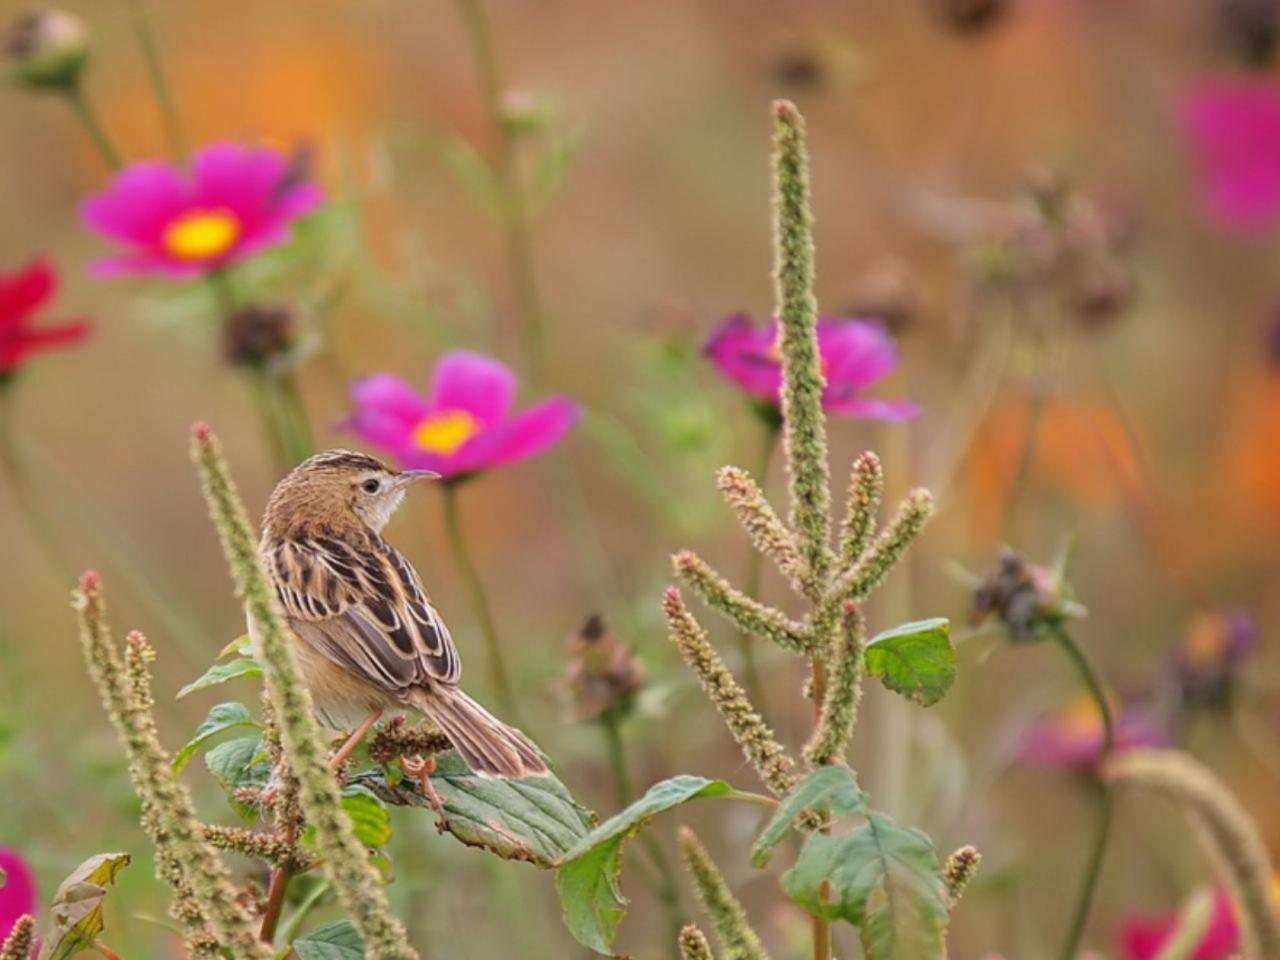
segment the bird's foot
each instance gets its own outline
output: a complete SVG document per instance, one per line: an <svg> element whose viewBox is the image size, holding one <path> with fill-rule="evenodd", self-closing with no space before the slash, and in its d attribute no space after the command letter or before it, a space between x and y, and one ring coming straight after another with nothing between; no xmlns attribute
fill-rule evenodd
<svg viewBox="0 0 1280 960"><path fill-rule="evenodd" d="M446 828L447 816L443 799L435 789L429 776L436 770L436 760L434 755L425 756L401 757L399 761L401 768L407 776L415 779L425 797L438 815L437 830L443 833Z"/></svg>

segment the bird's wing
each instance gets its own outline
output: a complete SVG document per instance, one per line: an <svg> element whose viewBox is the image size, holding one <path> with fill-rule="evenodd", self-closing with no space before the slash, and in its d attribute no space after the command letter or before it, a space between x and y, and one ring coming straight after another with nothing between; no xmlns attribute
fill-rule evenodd
<svg viewBox="0 0 1280 960"><path fill-rule="evenodd" d="M379 537L371 537L355 546L333 537L279 541L264 551L279 600L296 634L325 656L369 682L396 695L425 681L455 686L460 676L460 661L449 631L428 599L412 564Z"/></svg>

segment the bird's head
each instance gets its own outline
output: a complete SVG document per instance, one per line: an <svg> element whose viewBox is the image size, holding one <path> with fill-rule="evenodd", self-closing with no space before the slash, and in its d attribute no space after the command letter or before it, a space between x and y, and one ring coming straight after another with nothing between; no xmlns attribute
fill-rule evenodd
<svg viewBox="0 0 1280 960"><path fill-rule="evenodd" d="M336 448L317 454L304 461L278 483L268 502L263 532L270 537L312 532L328 527L340 532L361 526L376 534L387 524L404 497L407 487L416 481L439 478L436 472L424 470L395 470L371 455Z"/></svg>

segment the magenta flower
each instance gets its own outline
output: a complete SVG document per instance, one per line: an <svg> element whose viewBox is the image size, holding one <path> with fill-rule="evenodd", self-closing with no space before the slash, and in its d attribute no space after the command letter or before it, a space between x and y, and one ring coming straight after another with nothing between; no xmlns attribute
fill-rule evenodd
<svg viewBox="0 0 1280 960"><path fill-rule="evenodd" d="M36 907L36 891L34 875L22 856L16 850L0 846L0 868L8 877L0 888L0 943L6 938L19 918L26 914L34 914Z"/></svg>
<svg viewBox="0 0 1280 960"><path fill-rule="evenodd" d="M321 190L303 177L287 155L268 147L256 148L230 143L214 143L201 148L193 157L189 173L167 162L148 161L132 164L117 173L106 190L91 196L80 207L85 224L125 249L123 254L95 262L94 273L103 277L154 273L175 278L189 278L226 266L288 239L290 224L322 202Z"/></svg>
<svg viewBox="0 0 1280 960"><path fill-rule="evenodd" d="M1280 216L1280 85L1271 80L1250 80L1209 81L1191 90L1185 97L1181 109L1184 132L1201 168L1203 198L1211 214L1228 226L1244 231L1258 231L1274 225Z"/></svg>
<svg viewBox="0 0 1280 960"><path fill-rule="evenodd" d="M554 397L512 414L516 378L510 369L493 358L459 350L443 356L437 364L426 397L392 374L378 374L356 381L351 388L354 409L347 426L369 443L392 455L404 468L433 470L451 480L536 455L560 441L579 416L579 408L565 398Z"/></svg>
<svg viewBox="0 0 1280 960"><path fill-rule="evenodd" d="M1190 960L1225 960L1239 949L1239 932L1233 904L1226 890L1216 889L1209 922L1190 956ZM1175 932L1178 921L1177 914L1159 917L1136 917L1128 919L1122 924L1119 939L1125 960L1156 960Z"/></svg>
<svg viewBox="0 0 1280 960"><path fill-rule="evenodd" d="M37 314L57 293L58 277L51 264L43 257L10 274L0 273L0 383L4 381L21 367L31 354L70 345L81 340L89 334L89 323L83 319L65 320L59 323L36 326Z"/></svg>
<svg viewBox="0 0 1280 960"><path fill-rule="evenodd" d="M918 406L912 403L874 399L862 395L866 389L889 374L898 363L897 350L893 340L879 323L873 321L819 317L817 329L819 349L826 384L822 398L823 408L830 412L854 418L890 420L905 420L917 415ZM724 376L738 385L753 397L775 408L779 405L782 374L777 344L778 334L776 319L758 329L746 314L729 315L718 325L704 346L704 353Z"/></svg>
<svg viewBox="0 0 1280 960"><path fill-rule="evenodd" d="M1028 727L1021 735L1017 751L1020 760L1030 765L1043 767L1087 769L1093 766L1101 756L1103 741L1102 719L1094 702L1087 694L1081 693L1066 702L1051 716ZM1170 739L1163 725L1151 711L1137 706L1127 706L1117 710L1113 706L1115 749L1120 750L1168 745Z"/></svg>

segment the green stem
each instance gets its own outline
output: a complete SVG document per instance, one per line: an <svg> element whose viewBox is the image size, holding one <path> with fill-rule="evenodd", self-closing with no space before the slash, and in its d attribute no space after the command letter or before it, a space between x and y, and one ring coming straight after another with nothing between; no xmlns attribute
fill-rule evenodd
<svg viewBox="0 0 1280 960"><path fill-rule="evenodd" d="M1076 957L1101 872L1101 868L1110 831L1113 804L1110 788L1104 781L1098 780L1094 785L1096 801L1095 823L1093 841L1066 940L1060 954L1060 960L1072 960ZM1083 650L1060 624L1053 631L1054 639L1067 655L1078 672L1097 708L1103 725L1102 756L1109 754L1115 748L1114 725L1110 707L1098 675Z"/></svg>
<svg viewBox="0 0 1280 960"><path fill-rule="evenodd" d="M737 638L745 688L757 711L763 716L768 716L765 688L758 668L754 639L750 634L740 630ZM761 490L767 493L767 483L769 466L780 435L780 423L771 419L765 421L762 436L762 441L754 476ZM754 599L760 600L762 572L762 555L752 547L748 553L744 590L747 595Z"/></svg>
<svg viewBox="0 0 1280 960"><path fill-rule="evenodd" d="M516 701L503 654L502 648L482 581L469 553L461 528L458 506L457 485L447 482L444 486L444 505L446 533L450 549L469 593L474 614L478 620L486 647L491 678L499 703L510 722L517 722Z"/></svg>
<svg viewBox="0 0 1280 960"><path fill-rule="evenodd" d="M161 111L170 151L175 160L181 161L188 153L188 142L182 125L174 96L164 67L149 10L146 0L129 0L135 34L142 50L150 81Z"/></svg>
<svg viewBox="0 0 1280 960"><path fill-rule="evenodd" d="M280 928L279 939L282 944L291 944L301 929L302 925L306 918L323 897L331 889L328 880L318 883Z"/></svg>
<svg viewBox="0 0 1280 960"><path fill-rule="evenodd" d="M496 176L501 190L500 207L508 262L528 358L537 382L541 383L544 377L543 309L536 276L528 203L518 166L515 140L503 117L502 84L493 50L491 32L482 0L458 0L480 85L483 105L496 141Z"/></svg>
<svg viewBox="0 0 1280 960"><path fill-rule="evenodd" d="M107 164L113 170L118 170L123 166L121 156L107 135L93 108L85 95L81 87L78 83L65 89L66 99Z"/></svg>
<svg viewBox="0 0 1280 960"><path fill-rule="evenodd" d="M645 874L655 896L662 905L668 921L667 944L677 945L684 919L679 907L678 889L674 874L660 845L649 831L641 831L639 839L654 869L656 876ZM621 718L612 709L604 714L601 723L605 736L618 808L623 809L632 801L633 793L622 734Z"/></svg>
<svg viewBox="0 0 1280 960"><path fill-rule="evenodd" d="M32 532L50 564L66 582L73 582L76 572L71 563L64 557L51 520L42 507L34 485L28 475L19 449L15 427L14 401L10 387L0 385L0 456L12 493Z"/></svg>

